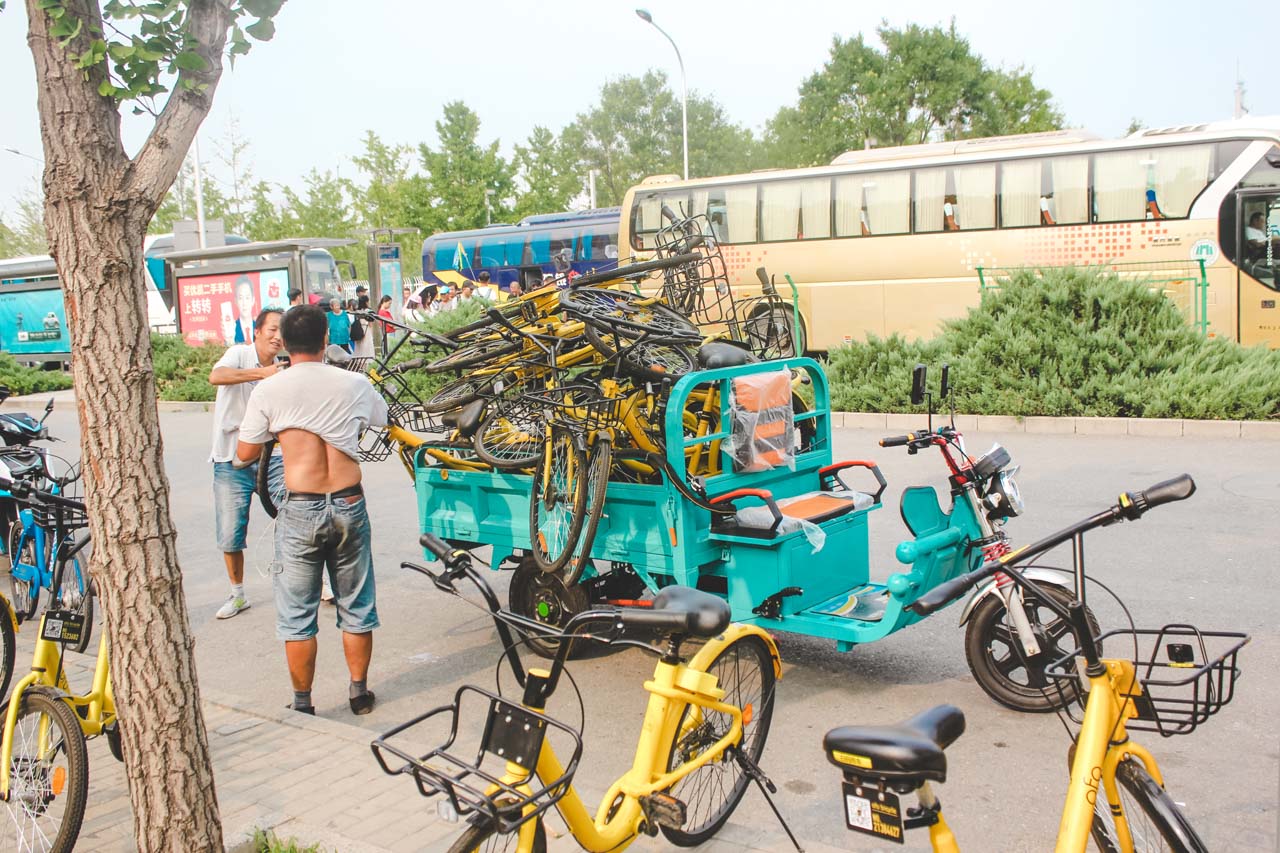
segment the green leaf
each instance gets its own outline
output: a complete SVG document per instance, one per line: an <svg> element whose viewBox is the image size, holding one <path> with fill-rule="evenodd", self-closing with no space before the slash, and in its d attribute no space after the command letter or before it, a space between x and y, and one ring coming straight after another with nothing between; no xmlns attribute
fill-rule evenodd
<svg viewBox="0 0 1280 853"><path fill-rule="evenodd" d="M188 50L180 53L176 56L174 62L179 69L186 71L201 71L207 69L209 66L208 62L201 56L193 51Z"/></svg>
<svg viewBox="0 0 1280 853"><path fill-rule="evenodd" d="M102 97L113 97L116 91L116 87L108 80L104 80L99 83L98 92Z"/></svg>
<svg viewBox="0 0 1280 853"><path fill-rule="evenodd" d="M108 52L111 57L118 62L124 62L134 56L136 49L134 45L128 44L113 43L108 46Z"/></svg>
<svg viewBox="0 0 1280 853"><path fill-rule="evenodd" d="M241 7L245 12L254 17L260 19L266 19L273 18L280 10L283 5L284 0L242 0Z"/></svg>
<svg viewBox="0 0 1280 853"><path fill-rule="evenodd" d="M261 41L269 41L275 35L275 26L272 20L264 18L245 28L246 32L255 39Z"/></svg>

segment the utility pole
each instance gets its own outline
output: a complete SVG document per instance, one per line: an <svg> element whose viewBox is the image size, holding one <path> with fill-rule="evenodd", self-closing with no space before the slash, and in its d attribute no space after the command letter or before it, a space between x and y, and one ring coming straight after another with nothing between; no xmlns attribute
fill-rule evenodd
<svg viewBox="0 0 1280 853"><path fill-rule="evenodd" d="M1245 91L1243 81L1240 74L1239 63L1237 61L1237 80L1235 89L1233 119L1241 119L1247 113L1247 109L1244 104L1244 95Z"/></svg>

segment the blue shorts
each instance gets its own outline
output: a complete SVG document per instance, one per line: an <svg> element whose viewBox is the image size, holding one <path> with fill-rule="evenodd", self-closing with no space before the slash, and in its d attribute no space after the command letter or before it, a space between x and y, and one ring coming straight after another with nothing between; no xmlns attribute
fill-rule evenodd
<svg viewBox="0 0 1280 853"><path fill-rule="evenodd" d="M371 552L370 528L364 496L310 499L287 498L281 503L276 528L276 560L272 569L273 587L277 614L277 638L286 641L307 640L317 635L322 573L327 571L337 610L337 627L343 632L355 634L368 633L379 627Z"/></svg>
<svg viewBox="0 0 1280 853"><path fill-rule="evenodd" d="M258 463L237 470L231 462L215 462L213 479L215 500L214 507L217 547L226 554L245 551L248 521L252 499L255 492ZM284 478L282 458L278 454L272 456L269 465L269 489L274 501L278 506L284 495Z"/></svg>

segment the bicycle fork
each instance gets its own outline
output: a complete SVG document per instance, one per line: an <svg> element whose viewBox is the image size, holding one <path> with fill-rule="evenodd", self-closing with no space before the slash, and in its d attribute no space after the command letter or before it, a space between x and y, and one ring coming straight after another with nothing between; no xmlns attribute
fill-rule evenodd
<svg viewBox="0 0 1280 853"><path fill-rule="evenodd" d="M1004 603L1006 612L1027 658L1031 658L1041 653L1040 645L1028 618L1019 588L1004 572L998 572L995 576L996 588ZM1011 550L1007 540L1001 539L983 548L983 562L990 562L1006 555Z"/></svg>

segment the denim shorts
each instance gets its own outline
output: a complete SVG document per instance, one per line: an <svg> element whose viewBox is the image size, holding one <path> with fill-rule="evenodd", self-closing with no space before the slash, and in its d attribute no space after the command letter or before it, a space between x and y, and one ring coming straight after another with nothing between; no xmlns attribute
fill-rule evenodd
<svg viewBox="0 0 1280 853"><path fill-rule="evenodd" d="M370 632L379 626L371 551L370 528L364 496L303 499L287 498L281 503L276 528L276 560L271 571L277 615L277 638L286 641L307 640L317 635L322 573L327 571L337 610L337 627L343 632L357 634Z"/></svg>
<svg viewBox="0 0 1280 853"><path fill-rule="evenodd" d="M248 521L252 499L255 492L258 462L239 470L230 462L215 462L213 479L215 500L214 507L217 546L224 554L245 551ZM278 454L272 456L269 465L269 489L275 502L278 506L284 495L284 477L282 459Z"/></svg>

